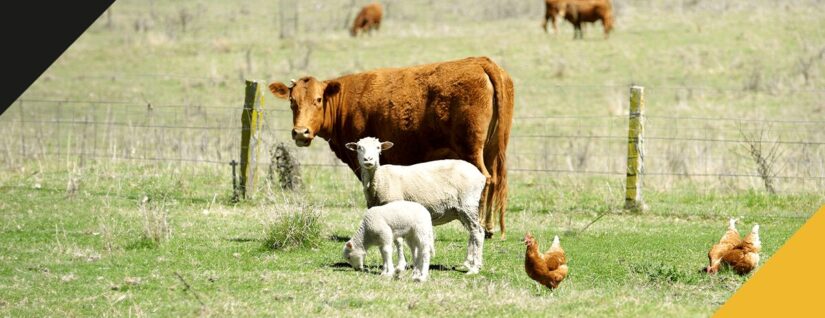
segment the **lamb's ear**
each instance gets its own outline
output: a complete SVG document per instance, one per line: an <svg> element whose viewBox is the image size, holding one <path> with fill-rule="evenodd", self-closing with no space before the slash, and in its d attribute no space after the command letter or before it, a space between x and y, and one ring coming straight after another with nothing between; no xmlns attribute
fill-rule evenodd
<svg viewBox="0 0 825 318"><path fill-rule="evenodd" d="M340 83L336 81L330 81L326 83L326 86L324 90L324 97L328 97L332 96L336 94L340 91Z"/></svg>
<svg viewBox="0 0 825 318"><path fill-rule="evenodd" d="M381 150L386 150L392 148L394 144L392 142L386 141L381 143Z"/></svg>
<svg viewBox="0 0 825 318"><path fill-rule="evenodd" d="M284 84L280 82L274 82L268 85L271 92L277 97L282 99L286 99L290 96L288 96L289 92L289 87Z"/></svg>
<svg viewBox="0 0 825 318"><path fill-rule="evenodd" d="M349 249L353 249L353 245L351 241L347 241L345 245L347 249L348 248Z"/></svg>
<svg viewBox="0 0 825 318"><path fill-rule="evenodd" d="M353 142L350 142L345 145L346 148L352 151L357 151L357 143Z"/></svg>

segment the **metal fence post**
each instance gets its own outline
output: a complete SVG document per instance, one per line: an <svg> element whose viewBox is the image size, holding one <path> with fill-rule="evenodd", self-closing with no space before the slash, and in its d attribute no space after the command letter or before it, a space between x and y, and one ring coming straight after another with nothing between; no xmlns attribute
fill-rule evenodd
<svg viewBox="0 0 825 318"><path fill-rule="evenodd" d="M628 134L627 161L626 199L624 208L635 212L642 212L648 208L643 199L642 192L642 180L644 169L644 87L633 85L630 89L630 104Z"/></svg>
<svg viewBox="0 0 825 318"><path fill-rule="evenodd" d="M242 127L241 151L240 158L240 183L239 187L242 198L254 194L257 175L257 164L260 145L260 122L262 119L263 96L260 83L257 81L246 81L245 97L244 106L241 119Z"/></svg>

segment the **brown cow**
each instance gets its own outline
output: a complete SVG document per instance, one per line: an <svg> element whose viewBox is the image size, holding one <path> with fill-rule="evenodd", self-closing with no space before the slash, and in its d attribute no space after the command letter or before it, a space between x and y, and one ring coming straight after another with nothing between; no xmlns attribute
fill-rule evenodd
<svg viewBox="0 0 825 318"><path fill-rule="evenodd" d="M552 22L552 26L555 34L558 34L558 29L556 21L557 17L559 18L563 18L563 10L566 5L566 0L545 0L546 9L545 12L545 17L542 26L545 32L548 32L547 28L548 20Z"/></svg>
<svg viewBox="0 0 825 318"><path fill-rule="evenodd" d="M354 37L358 35L359 31L366 32L371 32L373 29L377 31L380 27L383 9L380 3L371 3L363 7L356 17L350 30L350 34Z"/></svg>
<svg viewBox="0 0 825 318"><path fill-rule="evenodd" d="M487 236L491 235L493 214L497 211L502 239L505 233L504 217L507 201L506 153L514 106L514 90L512 80L506 71L486 57L473 57L460 60L401 68L379 69L323 81L310 77L301 78L289 86L279 82L273 82L268 86L275 96L289 100L293 111L293 126L292 137L298 146L309 146L315 135L327 140L332 151L360 178L359 166L356 155L345 147L346 143L370 136L400 145L382 154L382 160L388 164L409 165L439 159L463 159L475 165L488 178L480 203L480 216L484 219Z"/></svg>
<svg viewBox="0 0 825 318"><path fill-rule="evenodd" d="M574 39L579 38L583 39L582 22L595 22L601 19L604 29L605 38L607 38L613 26L613 17L611 0L562 0L564 3L564 7L559 13L566 20L574 25Z"/></svg>

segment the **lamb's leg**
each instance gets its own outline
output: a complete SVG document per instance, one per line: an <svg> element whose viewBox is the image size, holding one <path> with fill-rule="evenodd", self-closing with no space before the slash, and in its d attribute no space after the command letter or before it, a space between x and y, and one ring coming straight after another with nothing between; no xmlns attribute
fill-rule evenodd
<svg viewBox="0 0 825 318"><path fill-rule="evenodd" d="M392 277L395 273L392 260L392 254L393 250L392 243L390 242L387 244L383 245L380 249L383 260L383 270L381 274L383 276Z"/></svg>
<svg viewBox="0 0 825 318"><path fill-rule="evenodd" d="M405 271L407 264L405 257L403 248L404 242L403 238L400 237L395 239L395 244L397 251L398 262L396 268L396 270L401 272Z"/></svg>
<svg viewBox="0 0 825 318"><path fill-rule="evenodd" d="M421 248L419 247L415 247L411 246L410 248L412 252L412 258L413 266L412 277L413 281L417 281L420 277L421 273L421 269L419 265L419 260L421 256Z"/></svg>
<svg viewBox="0 0 825 318"><path fill-rule="evenodd" d="M413 281L424 282L428 280L428 275L430 259L431 255L430 253L430 249L427 242L420 242L419 247L415 248L419 251L418 256L415 260L415 267L417 267L419 274L418 276L413 278Z"/></svg>

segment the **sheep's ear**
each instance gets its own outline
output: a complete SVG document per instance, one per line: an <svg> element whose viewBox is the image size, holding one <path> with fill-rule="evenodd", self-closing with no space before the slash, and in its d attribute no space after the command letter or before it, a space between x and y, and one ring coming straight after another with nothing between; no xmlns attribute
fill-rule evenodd
<svg viewBox="0 0 825 318"><path fill-rule="evenodd" d="M351 241L347 241L345 245L347 249L348 248L349 249L353 249L353 245Z"/></svg>
<svg viewBox="0 0 825 318"><path fill-rule="evenodd" d="M381 143L381 150L386 150L392 148L394 144L392 142L386 141Z"/></svg>
<svg viewBox="0 0 825 318"><path fill-rule="evenodd" d="M350 142L345 145L346 148L352 151L357 151L357 144L354 142Z"/></svg>
<svg viewBox="0 0 825 318"><path fill-rule="evenodd" d="M268 85L271 92L277 97L283 99L287 99L288 97L289 91L289 87L284 84L280 82L274 82Z"/></svg>

